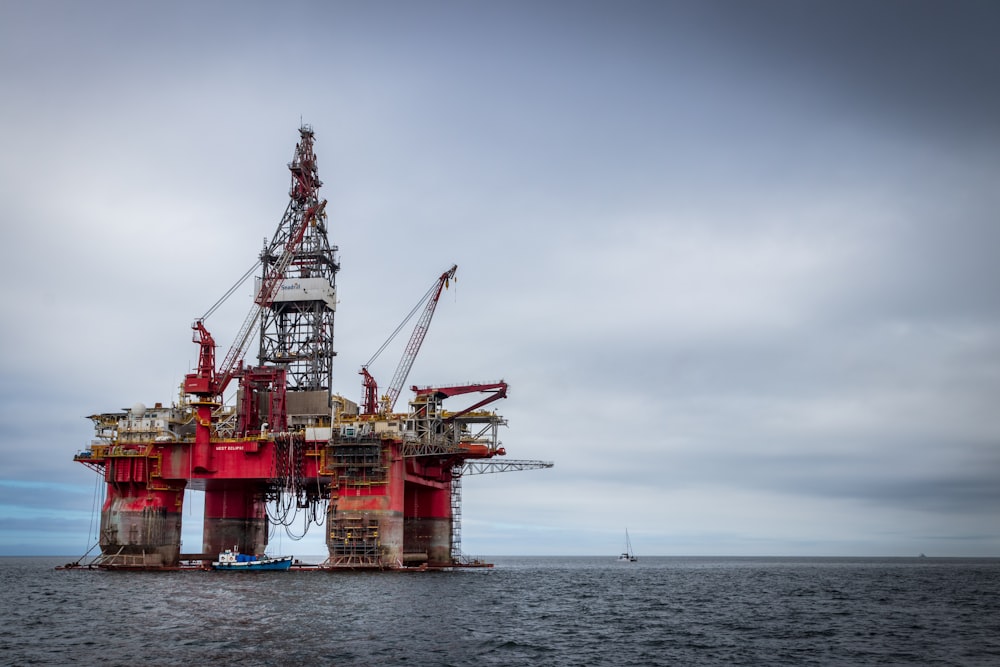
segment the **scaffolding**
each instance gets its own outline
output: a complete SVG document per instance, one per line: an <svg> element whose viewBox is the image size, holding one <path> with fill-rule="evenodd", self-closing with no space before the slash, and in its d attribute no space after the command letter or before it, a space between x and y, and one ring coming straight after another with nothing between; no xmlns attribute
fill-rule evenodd
<svg viewBox="0 0 1000 667"><path fill-rule="evenodd" d="M451 483L450 501L451 505L451 545L450 550L452 562L459 563L463 560L461 549L461 518L462 496L462 466L454 466L451 471L452 478Z"/></svg>
<svg viewBox="0 0 1000 667"><path fill-rule="evenodd" d="M327 446L326 465L336 484L352 487L368 486L387 483L388 475L388 467L385 461L383 444L380 437L374 435L360 438L342 438L336 435Z"/></svg>
<svg viewBox="0 0 1000 667"><path fill-rule="evenodd" d="M327 568L369 568L382 566L381 557L378 520L365 515L330 517L330 529L328 544L329 556L321 567Z"/></svg>

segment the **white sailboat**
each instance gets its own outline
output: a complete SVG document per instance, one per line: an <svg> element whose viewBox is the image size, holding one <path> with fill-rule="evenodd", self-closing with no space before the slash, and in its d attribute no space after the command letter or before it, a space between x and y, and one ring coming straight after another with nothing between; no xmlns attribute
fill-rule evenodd
<svg viewBox="0 0 1000 667"><path fill-rule="evenodd" d="M625 549L617 559L620 562L637 562L637 558L632 549L627 529L626 530L626 534Z"/></svg>

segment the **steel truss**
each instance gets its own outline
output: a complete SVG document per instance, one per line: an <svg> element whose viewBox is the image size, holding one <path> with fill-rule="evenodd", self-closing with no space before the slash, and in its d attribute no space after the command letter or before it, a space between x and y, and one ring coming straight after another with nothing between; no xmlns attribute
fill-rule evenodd
<svg viewBox="0 0 1000 667"><path fill-rule="evenodd" d="M335 304L304 289L297 298L277 298L262 312L259 363L286 367L289 391L331 391ZM304 235L284 273L283 288L294 286L297 279L322 279L321 284L328 285L330 294L335 294L335 277L340 268L336 256L337 247L329 244L324 200L319 199L320 180L313 145L314 135L311 126L305 125L299 129L301 138L289 167L291 174L290 201L273 238L263 251L261 257L264 274L283 259L281 255L292 233L308 218Z"/></svg>

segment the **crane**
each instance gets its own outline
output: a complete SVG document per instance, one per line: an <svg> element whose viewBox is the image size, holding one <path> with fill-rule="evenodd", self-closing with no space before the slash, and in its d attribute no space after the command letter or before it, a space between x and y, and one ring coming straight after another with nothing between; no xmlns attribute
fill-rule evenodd
<svg viewBox="0 0 1000 667"><path fill-rule="evenodd" d="M362 366L360 373L363 377L364 396L362 401L364 414L376 414L379 410L377 398L378 385L368 368L419 308L426 302L423 313L415 326L386 394L382 399L382 411L388 413L392 411L425 337L436 308L442 289L447 288L455 276L457 265L453 265L450 269L441 274L435 282L410 313L366 364Z"/></svg>
<svg viewBox="0 0 1000 667"><path fill-rule="evenodd" d="M484 398L476 403L448 416L444 421L451 422L464 415L480 408L494 401L507 397L508 384L502 380L495 383L484 383L437 387L424 387L412 386L411 390L415 392L417 397L425 397L430 401L438 402L449 397L476 392L484 393L491 392Z"/></svg>
<svg viewBox="0 0 1000 667"><path fill-rule="evenodd" d="M282 252L275 263L268 268L266 259L262 257L265 273L251 309L233 343L218 369L214 368L214 339L204 325L205 316L192 323L193 342L198 343L200 351L197 372L186 375L184 389L188 393L204 398L220 397L234 377L240 373L251 333L265 309L272 305L287 271L301 245L307 229L324 219L327 200L318 201L318 192L321 182L318 177L313 149L313 133L310 126L303 125L300 129L301 140L288 167L292 175L291 195L293 202L281 223L288 226L288 235L282 246ZM209 312L219 306L218 302Z"/></svg>
<svg viewBox="0 0 1000 667"><path fill-rule="evenodd" d="M307 228L311 221L322 214L326 204L325 200L307 210L297 230L289 236L279 261L274 264L263 281L254 303L232 345L218 370L214 369L214 339L205 327L202 318L192 324L194 342L199 344L200 349L198 371L187 376L185 383L185 391L192 394L220 396L241 367L252 330L260 318L262 310L270 306Z"/></svg>

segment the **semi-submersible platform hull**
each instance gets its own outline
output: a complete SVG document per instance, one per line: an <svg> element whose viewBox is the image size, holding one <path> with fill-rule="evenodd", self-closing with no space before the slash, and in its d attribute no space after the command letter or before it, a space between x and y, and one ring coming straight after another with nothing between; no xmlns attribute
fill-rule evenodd
<svg viewBox="0 0 1000 667"><path fill-rule="evenodd" d="M425 297L426 305L386 394L379 399L375 381L364 367L364 396L359 404L332 393L333 319L336 303L335 276L340 266L327 238L325 203L318 198L319 181L311 128L303 125L290 169L292 175L289 205L270 244L262 253L253 306L236 341L218 368L215 362L215 341L200 318L192 327L199 350L198 368L185 376L177 402L92 415L96 438L75 459L105 476L106 492L100 520L100 555L90 564L105 568L170 569L192 560L210 561L225 549L264 554L272 527L325 525L328 556L322 568L440 568L466 565L460 550L460 494L462 474L550 467L550 462L508 461L492 467L493 457L504 454L497 435L506 420L483 406L507 395L504 382L417 388L405 414L392 409L429 325L440 291L455 274L455 267L444 273ZM203 543L199 553L181 553L181 530L185 490L204 491ZM259 339L258 366L245 366L242 358L255 331ZM480 400L464 409L445 410L445 399L472 394ZM231 380L238 380L235 405L226 405L222 398Z"/></svg>
<svg viewBox="0 0 1000 667"><path fill-rule="evenodd" d="M244 553L264 553L271 525L298 514L297 524L313 518L325 526L329 557L322 566L354 568L451 567L463 564L459 548L458 502L463 468L469 460L487 460L499 451L491 444L503 418L478 410L460 417L487 426L485 435L453 441L419 439L416 428L445 426L446 413L423 419L431 411L378 417L352 414L350 402L332 424L236 437L213 437L206 443L196 443L194 428L197 418L193 405L148 408L138 405L125 412L96 415L91 419L109 436L107 444L97 442L75 458L103 473L108 487L100 519L100 567L152 569L177 567L182 560L210 560L229 547ZM185 489L205 491L202 552L181 554L180 540ZM308 516L323 507L326 516Z"/></svg>

